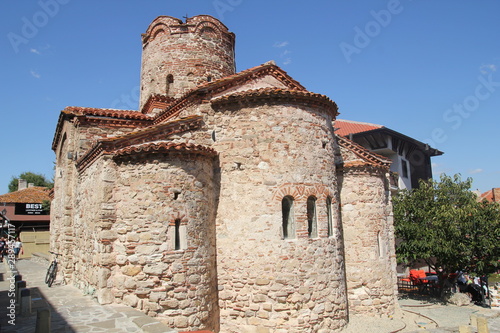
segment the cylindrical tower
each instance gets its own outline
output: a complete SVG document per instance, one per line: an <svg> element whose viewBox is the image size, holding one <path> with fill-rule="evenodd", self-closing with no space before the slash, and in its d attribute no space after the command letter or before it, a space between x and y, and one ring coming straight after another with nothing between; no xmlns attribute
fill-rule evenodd
<svg viewBox="0 0 500 333"><path fill-rule="evenodd" d="M152 94L157 94L178 98L189 90L205 82L209 82L235 73L234 51L235 37L233 33L228 31L227 27L218 20L208 15L201 15L190 18L186 18L186 22L168 16L160 16L151 23L146 32L142 37L143 46L141 76L141 85L140 110Z"/></svg>

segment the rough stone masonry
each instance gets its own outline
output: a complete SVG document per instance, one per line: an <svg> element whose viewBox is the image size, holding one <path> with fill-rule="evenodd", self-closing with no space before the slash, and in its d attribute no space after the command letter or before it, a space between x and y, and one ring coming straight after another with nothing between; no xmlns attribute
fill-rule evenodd
<svg viewBox="0 0 500 333"><path fill-rule="evenodd" d="M182 20L162 15L155 19L142 36L143 47L140 110L126 110L68 107L61 112L53 142L56 159L55 195L52 208L51 249L63 254L61 264L64 279L96 297L101 304L118 303L138 309L181 331L208 329L217 332L332 332L345 326L350 314L363 313L378 316L390 315L394 311L396 290L394 238L388 182L389 161L334 133L337 105L326 96L310 92L272 62L235 73L234 45L235 36L218 20L205 14Z"/></svg>

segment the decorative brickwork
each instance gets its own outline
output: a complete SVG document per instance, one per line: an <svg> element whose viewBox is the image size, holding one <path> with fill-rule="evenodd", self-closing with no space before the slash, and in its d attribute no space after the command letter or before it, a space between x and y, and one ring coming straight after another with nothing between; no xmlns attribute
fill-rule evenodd
<svg viewBox="0 0 500 333"><path fill-rule="evenodd" d="M64 110L59 119L53 144L57 159L51 245L53 250L63 253L61 263L65 280L78 286L104 304L115 303L125 304L158 318L179 331L207 329L217 332L332 332L346 326L349 313L392 314L395 305L394 244L390 199L387 184L388 161L343 138L336 138L332 124L338 113L336 104L326 96L309 92L274 64L269 63L235 74L233 57L234 37L219 20L203 15L183 21L164 15L154 20L143 37L142 97L140 111L126 111L74 108Z"/></svg>
<svg viewBox="0 0 500 333"><path fill-rule="evenodd" d="M159 94L177 98L181 96L188 91L205 82L218 79L235 73L234 46L234 35L219 21L209 16L201 15L189 19L185 22L166 16L161 16L154 20L143 37L143 51L142 60L140 110L152 94Z"/></svg>

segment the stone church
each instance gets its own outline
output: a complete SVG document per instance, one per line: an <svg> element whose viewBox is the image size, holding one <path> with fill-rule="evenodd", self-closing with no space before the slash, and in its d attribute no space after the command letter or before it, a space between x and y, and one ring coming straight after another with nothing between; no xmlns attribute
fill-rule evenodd
<svg viewBox="0 0 500 333"><path fill-rule="evenodd" d="M52 204L51 249L63 254L61 272L64 282L74 284L103 304L117 303L136 308L180 331L208 329L217 332L333 332L345 326L352 314L383 316L392 314L396 306L396 283L393 222L388 176L390 161L334 133L338 107L330 98L309 91L272 62L236 73L234 52L235 36L225 25L211 16L199 15L183 21L169 16L156 17L142 36L141 96L139 110L102 109L86 107L67 107L60 114L52 146L56 156L55 197Z"/></svg>

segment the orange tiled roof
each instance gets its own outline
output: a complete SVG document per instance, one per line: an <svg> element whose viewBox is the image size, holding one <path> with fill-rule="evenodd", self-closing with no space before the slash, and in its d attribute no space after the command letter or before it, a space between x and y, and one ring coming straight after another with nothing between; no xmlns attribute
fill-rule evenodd
<svg viewBox="0 0 500 333"><path fill-rule="evenodd" d="M191 116L139 129L136 131L119 136L100 140L76 162L77 170L81 171L91 164L100 156L103 154L110 154L114 155L118 150L127 151L127 147L137 146L146 143L158 141L164 141L169 135L182 133L183 132L196 129L200 127L202 122L202 117L198 115Z"/></svg>
<svg viewBox="0 0 500 333"><path fill-rule="evenodd" d="M337 141L340 146L352 152L362 160L360 161L345 161L344 166L347 167L352 167L364 165L370 165L382 167L389 167L391 163L391 160L381 155L374 153L370 151L358 144L344 137L337 135Z"/></svg>
<svg viewBox="0 0 500 333"><path fill-rule="evenodd" d="M479 195L479 200L483 200L485 199L490 202L500 202L500 188L493 188L493 189L483 193Z"/></svg>
<svg viewBox="0 0 500 333"><path fill-rule="evenodd" d="M273 63L269 62L240 72L232 75L227 76L211 82L204 83L189 91L168 106L164 111L160 112L154 120L155 124L165 121L173 117L186 107L193 104L196 100L202 98L199 96L214 94L225 90L243 83L249 80L267 75L273 76L286 85L288 89L293 90L306 91L306 89L297 81L292 78L283 70Z"/></svg>
<svg viewBox="0 0 500 333"><path fill-rule="evenodd" d="M150 116L145 115L140 112L132 110L107 109L103 108L97 108L81 107L71 106L65 108L61 113L76 115L100 116L117 118L122 119L131 119L146 120L150 119Z"/></svg>
<svg viewBox="0 0 500 333"><path fill-rule="evenodd" d="M55 151L60 141L63 121L77 117L76 118L81 122L85 122L102 123L110 125L115 125L127 127L146 126L150 124L153 118L140 112L132 110L106 109L70 106L61 111L52 144L52 149Z"/></svg>
<svg viewBox="0 0 500 333"><path fill-rule="evenodd" d="M167 96L158 94L153 94L151 95L150 95L143 107L141 111L141 113L146 114L150 114L153 109L158 108L163 109L167 108L169 104L173 103L176 99L172 97Z"/></svg>
<svg viewBox="0 0 500 333"><path fill-rule="evenodd" d="M369 123L352 121L348 120L343 120L337 119L335 122L334 127L339 130L336 130L336 134L343 136L347 136L350 134L354 134L368 131L384 127L385 126Z"/></svg>
<svg viewBox="0 0 500 333"><path fill-rule="evenodd" d="M309 104L314 103L319 105L332 112L332 116L334 117L338 114L337 110L338 110L336 103L329 98L327 96L306 91L293 90L267 87L269 88L252 89L222 96L217 98L212 101L213 104L221 104L232 103L243 100L249 101L252 100L263 100L267 99L280 100L284 100L288 102L294 102L307 101Z"/></svg>
<svg viewBox="0 0 500 333"><path fill-rule="evenodd" d="M216 151L211 148L205 147L200 145L181 143L175 143L167 141L163 141L159 142L153 142L131 146L115 151L114 155L117 156L132 155L132 154L153 152L154 153L192 153L200 155L206 155L213 156L217 155Z"/></svg>
<svg viewBox="0 0 500 333"><path fill-rule="evenodd" d="M45 187L32 187L28 188L9 193L0 196L0 203L40 203L46 200L50 200L50 190Z"/></svg>

